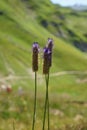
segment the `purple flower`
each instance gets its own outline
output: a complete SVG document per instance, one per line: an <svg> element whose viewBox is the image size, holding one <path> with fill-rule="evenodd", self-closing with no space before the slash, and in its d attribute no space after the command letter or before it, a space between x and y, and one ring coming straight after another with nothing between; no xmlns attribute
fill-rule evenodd
<svg viewBox="0 0 87 130"><path fill-rule="evenodd" d="M38 42L34 42L33 45L33 49L36 48L38 49L39 47Z"/></svg>
<svg viewBox="0 0 87 130"><path fill-rule="evenodd" d="M53 40L50 38L48 38L48 48L50 52L49 59L49 67L53 66L52 65L52 56L53 44Z"/></svg>
<svg viewBox="0 0 87 130"><path fill-rule="evenodd" d="M51 52L52 52L53 44L53 40L50 38L48 38L48 47Z"/></svg>
<svg viewBox="0 0 87 130"><path fill-rule="evenodd" d="M44 53L45 54L50 54L51 52L48 47L46 47L43 49Z"/></svg>
<svg viewBox="0 0 87 130"><path fill-rule="evenodd" d="M39 46L37 42L34 42L33 45L32 49L33 48L32 61L32 68L34 72L37 71L38 71L38 54Z"/></svg>
<svg viewBox="0 0 87 130"><path fill-rule="evenodd" d="M48 74L49 73L49 69L50 65L49 66L50 62L50 57L51 59L50 55L51 53L49 49L50 48L45 47L43 50L44 54L43 55L44 60L43 61L43 74Z"/></svg>

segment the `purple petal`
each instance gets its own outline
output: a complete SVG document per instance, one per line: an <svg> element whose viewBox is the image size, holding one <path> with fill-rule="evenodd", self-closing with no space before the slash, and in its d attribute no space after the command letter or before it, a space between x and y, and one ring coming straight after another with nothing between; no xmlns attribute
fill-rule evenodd
<svg viewBox="0 0 87 130"><path fill-rule="evenodd" d="M34 42L33 44L33 48L38 48L39 46L37 42Z"/></svg>

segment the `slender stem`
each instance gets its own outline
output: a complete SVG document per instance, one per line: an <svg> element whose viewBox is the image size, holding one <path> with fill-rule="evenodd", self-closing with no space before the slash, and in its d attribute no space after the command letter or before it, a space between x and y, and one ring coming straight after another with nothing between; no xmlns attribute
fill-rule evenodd
<svg viewBox="0 0 87 130"><path fill-rule="evenodd" d="M32 130L34 130L35 125L36 113L36 105L37 93L37 74L35 70L35 91L34 104L34 108L33 119Z"/></svg>
<svg viewBox="0 0 87 130"><path fill-rule="evenodd" d="M47 91L47 97L48 105L47 103L48 107L47 105L48 111L48 130L50 129L50 123L49 110L49 91L48 89ZM48 72L47 83L47 90L49 85L49 74Z"/></svg>
<svg viewBox="0 0 87 130"><path fill-rule="evenodd" d="M47 101L47 97L48 93L47 90L47 86L46 88L46 92L45 101L44 112L43 125L43 129L42 130L46 129L45 128L45 125L46 113ZM47 78L45 74L45 76L45 81Z"/></svg>
<svg viewBox="0 0 87 130"><path fill-rule="evenodd" d="M15 130L15 125L13 120L13 130Z"/></svg>
<svg viewBox="0 0 87 130"><path fill-rule="evenodd" d="M46 90L45 103L44 112L43 125L43 130L44 130L45 126L46 114L46 108L48 111L47 110L48 113L48 130L50 129L49 126L49 121L50 123L49 118L49 95L48 91L49 81L49 72L48 75L45 75L46 86Z"/></svg>
<svg viewBox="0 0 87 130"><path fill-rule="evenodd" d="M48 130L50 130L50 122L49 111L49 96L48 98Z"/></svg>

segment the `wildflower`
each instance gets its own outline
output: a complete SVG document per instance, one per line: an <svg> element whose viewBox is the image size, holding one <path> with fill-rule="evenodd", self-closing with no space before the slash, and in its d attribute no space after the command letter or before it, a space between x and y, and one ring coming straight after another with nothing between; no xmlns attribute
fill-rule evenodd
<svg viewBox="0 0 87 130"><path fill-rule="evenodd" d="M33 46L33 50L32 61L32 68L34 72L37 71L38 71L38 49L39 47L37 42L34 42Z"/></svg>
<svg viewBox="0 0 87 130"><path fill-rule="evenodd" d="M53 40L50 38L48 38L48 48L50 52L49 57L49 67L53 66L52 65L52 54L53 44Z"/></svg>
<svg viewBox="0 0 87 130"><path fill-rule="evenodd" d="M53 43L53 40L50 38L48 38L48 47L52 54Z"/></svg>
<svg viewBox="0 0 87 130"><path fill-rule="evenodd" d="M44 108L44 113L43 122L43 126L42 130L46 129L45 128L46 112L46 108L47 109L48 119L48 130L50 130L50 123L49 110L49 88L48 90L49 85L49 81L50 71L49 72L51 65L52 67L52 55L53 41L51 38L48 38L48 43L46 47L45 46L44 50L43 59L44 57L43 66L43 74L45 74L46 89L45 103Z"/></svg>
<svg viewBox="0 0 87 130"><path fill-rule="evenodd" d="M32 126L32 130L34 130L35 126L36 116L36 107L37 93L37 78L38 64L38 54L39 50L38 52L39 48L37 41L36 43L35 41L33 45L33 49L32 62L32 68L35 73L35 89L34 102L34 108L33 119Z"/></svg>
<svg viewBox="0 0 87 130"><path fill-rule="evenodd" d="M43 74L48 74L49 72L49 63L50 55L50 51L46 46L43 51L44 51L43 58L44 58L43 65Z"/></svg>

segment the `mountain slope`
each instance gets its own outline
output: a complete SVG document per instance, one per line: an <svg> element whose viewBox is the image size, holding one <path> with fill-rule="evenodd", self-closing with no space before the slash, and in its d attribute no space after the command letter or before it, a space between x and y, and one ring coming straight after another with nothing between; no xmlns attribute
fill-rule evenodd
<svg viewBox="0 0 87 130"><path fill-rule="evenodd" d="M38 11L39 17L38 15L38 20L41 25L47 29L54 35L64 40L66 40L66 42L70 43L82 51L86 52L87 50L87 25L86 27L87 19L87 11L78 11L71 9L73 8L65 7L65 8L58 5L53 6L55 7L52 6L50 11L48 12L50 13L44 13L46 14L45 16L40 14L39 15L39 11Z"/></svg>

